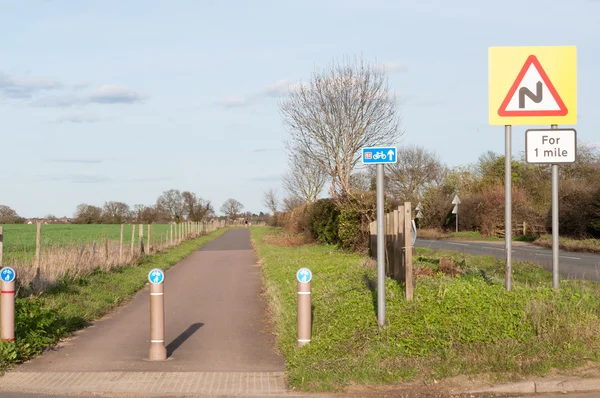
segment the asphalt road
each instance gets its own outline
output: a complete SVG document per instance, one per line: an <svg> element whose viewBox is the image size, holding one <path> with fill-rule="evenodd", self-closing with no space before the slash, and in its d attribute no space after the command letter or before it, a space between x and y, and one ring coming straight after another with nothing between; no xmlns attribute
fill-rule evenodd
<svg viewBox="0 0 600 398"><path fill-rule="evenodd" d="M600 255L587 253L559 251L559 272L565 279L582 279L600 281ZM506 259L504 242L482 242L464 241L430 240L417 239L415 247L425 247L438 250L450 250L472 255L481 256L492 256L501 259ZM513 242L512 249L512 257L513 261L530 261L538 263L545 269L552 271L552 250L536 246L522 242Z"/></svg>

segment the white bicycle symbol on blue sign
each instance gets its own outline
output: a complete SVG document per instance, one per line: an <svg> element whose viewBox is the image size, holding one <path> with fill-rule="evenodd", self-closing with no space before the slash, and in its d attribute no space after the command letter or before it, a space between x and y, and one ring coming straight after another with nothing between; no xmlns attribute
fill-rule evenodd
<svg viewBox="0 0 600 398"><path fill-rule="evenodd" d="M385 160L386 158L386 154L382 151L378 151L380 152L375 152L373 155L373 159L381 159Z"/></svg>

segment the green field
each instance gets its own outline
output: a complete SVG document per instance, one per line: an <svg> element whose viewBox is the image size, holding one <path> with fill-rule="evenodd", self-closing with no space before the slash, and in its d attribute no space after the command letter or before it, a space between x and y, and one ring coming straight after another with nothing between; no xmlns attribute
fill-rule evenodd
<svg viewBox="0 0 600 398"><path fill-rule="evenodd" d="M115 224L99 225L57 224L49 224L41 226L41 238L42 248L65 247L90 243L95 240L99 243L105 238L116 241L120 240L120 225ZM4 262L8 262L12 259L22 259L31 257L35 254L36 244L36 225L14 225L3 225L4 231ZM159 243L161 235L170 231L170 224L151 224L151 243ZM124 245L131 244L132 225L124 225ZM144 242L147 243L147 225L144 225ZM139 243L138 228L136 224L135 241Z"/></svg>

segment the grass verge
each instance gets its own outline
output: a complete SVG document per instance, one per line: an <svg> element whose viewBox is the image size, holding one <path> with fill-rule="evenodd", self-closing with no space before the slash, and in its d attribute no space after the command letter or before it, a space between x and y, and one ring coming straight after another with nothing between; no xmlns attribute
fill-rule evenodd
<svg viewBox="0 0 600 398"><path fill-rule="evenodd" d="M418 249L415 260L417 279L413 302L404 300L403 287L393 280L386 279L386 325L379 329L376 317L377 299L375 262L358 255L341 252L330 246L306 245L286 246L283 242L290 241L280 229L256 226L252 231L253 241L263 265L264 282L274 320L278 347L285 356L291 386L308 391L327 391L338 390L352 383L369 384L383 384L414 380L437 380L462 374L475 375L485 374L491 379L517 379L524 376L545 374L552 368L568 368L581 364L586 360L597 361L600 347L600 286L595 282L563 281L560 290L551 289L551 275L534 264L514 262L514 287L509 293L503 286L504 262L490 257L478 258L455 253ZM312 295L314 310L311 343L296 350L296 289L295 272L304 265L313 271Z"/></svg>
<svg viewBox="0 0 600 398"><path fill-rule="evenodd" d="M55 286L38 296L17 298L15 305L15 342L0 342L0 370L3 371L12 365L29 359L38 355L46 348L54 344L60 339L98 319L116 307L125 303L140 289L146 284L148 272L153 268L160 268L166 270L206 243L222 235L228 229L219 229L207 235L187 241L176 247L167 250L159 254L146 256L135 265L122 267L107 271L98 269L91 274L84 277L71 278L66 277L59 281Z"/></svg>
<svg viewBox="0 0 600 398"><path fill-rule="evenodd" d="M503 238L483 236L480 232L476 231L450 232L444 232L434 229L421 229L417 231L419 239L442 240L461 240L484 241L503 241ZM559 246L561 250L576 252L583 252L600 253L600 239L575 239L563 237L559 237ZM548 248L552 248L552 236L547 234L541 236L517 235L513 237L513 241L529 242L535 245Z"/></svg>

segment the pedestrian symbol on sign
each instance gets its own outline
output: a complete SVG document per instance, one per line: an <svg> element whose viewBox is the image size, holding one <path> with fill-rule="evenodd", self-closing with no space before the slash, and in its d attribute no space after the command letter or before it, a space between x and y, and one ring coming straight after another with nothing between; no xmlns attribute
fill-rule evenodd
<svg viewBox="0 0 600 398"><path fill-rule="evenodd" d="M164 273L162 270L158 269L152 269L149 273L148 278L151 284L159 284L163 282L164 280Z"/></svg>
<svg viewBox="0 0 600 398"><path fill-rule="evenodd" d="M8 283L12 282L15 278L16 274L14 270L10 267L4 267L0 272L0 277L3 281Z"/></svg>
<svg viewBox="0 0 600 398"><path fill-rule="evenodd" d="M312 272L307 268L301 268L297 273L297 280L302 283L307 283L311 281L312 277Z"/></svg>

